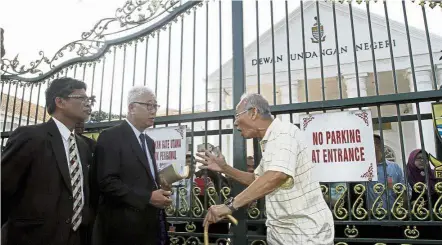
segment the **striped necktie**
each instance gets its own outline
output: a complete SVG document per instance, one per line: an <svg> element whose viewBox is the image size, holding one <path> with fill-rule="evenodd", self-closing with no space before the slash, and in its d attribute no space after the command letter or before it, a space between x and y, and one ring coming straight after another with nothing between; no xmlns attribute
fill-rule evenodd
<svg viewBox="0 0 442 245"><path fill-rule="evenodd" d="M71 180L71 184L73 192L73 216L71 222L73 226L73 230L76 231L81 223L82 221L82 217L81 213L84 205L82 193L82 172L80 168L80 164L78 160L77 149L75 138L74 134L71 133L69 140L69 169Z"/></svg>

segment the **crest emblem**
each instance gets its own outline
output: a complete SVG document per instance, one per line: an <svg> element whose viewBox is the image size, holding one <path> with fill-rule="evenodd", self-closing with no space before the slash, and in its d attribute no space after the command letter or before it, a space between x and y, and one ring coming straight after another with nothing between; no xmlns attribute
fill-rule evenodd
<svg viewBox="0 0 442 245"><path fill-rule="evenodd" d="M430 163L434 166L435 176L438 179L442 179L442 161L441 161L437 159L432 155L429 152L428 154L428 158Z"/></svg>
<svg viewBox="0 0 442 245"><path fill-rule="evenodd" d="M319 43L319 41L324 42L326 37L324 34L324 28L322 23L318 29L317 17L314 17L315 21L314 25L312 27L312 34L313 38L311 38L312 43Z"/></svg>
<svg viewBox="0 0 442 245"><path fill-rule="evenodd" d="M437 133L438 138L442 143L442 102L438 102L440 103L433 103L432 105L433 115L433 119L435 130Z"/></svg>

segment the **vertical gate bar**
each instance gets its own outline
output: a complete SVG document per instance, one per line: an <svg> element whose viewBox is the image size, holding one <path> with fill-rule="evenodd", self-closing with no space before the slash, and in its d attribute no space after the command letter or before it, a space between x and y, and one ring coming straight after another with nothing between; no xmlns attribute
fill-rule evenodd
<svg viewBox="0 0 442 245"><path fill-rule="evenodd" d="M208 45L209 39L208 40L209 34L209 27L208 29L209 21L208 13L209 11L209 1L205 2L206 6L206 13L205 17L206 23L206 28L205 33L206 31L205 40L205 55L206 53L205 60L205 105L205 112L208 112L208 67L208 63L209 55L208 53L209 49ZM207 132L207 120L205 120L206 125L205 126L206 134ZM207 136L206 139L207 141Z"/></svg>
<svg viewBox="0 0 442 245"><path fill-rule="evenodd" d="M36 108L34 120L34 125L37 124L38 114L39 107L39 103L41 88L42 82L39 82L38 89L37 97Z"/></svg>
<svg viewBox="0 0 442 245"><path fill-rule="evenodd" d="M336 4L334 0L332 3L332 5L333 19L335 39L335 46L337 51L336 53L337 61L338 77L339 95L339 99L341 99L343 98L342 91L342 78L340 64L340 54L338 38L338 33L336 15Z"/></svg>
<svg viewBox="0 0 442 245"><path fill-rule="evenodd" d="M119 116L119 120L122 120L122 112L123 102L124 90L125 72L126 64L126 60L127 44L124 44L123 51L123 63L122 74L121 87L120 104ZM111 102L112 104L112 99Z"/></svg>
<svg viewBox="0 0 442 245"><path fill-rule="evenodd" d="M109 112L108 117L108 121L111 121L112 111L113 92L114 81L115 73L116 53L116 46L114 46L113 53L113 58L112 75L111 84L110 101Z"/></svg>
<svg viewBox="0 0 442 245"><path fill-rule="evenodd" d="M1 82L1 87L0 100L0 104L4 103L3 102L3 91L5 82ZM4 138L1 138L0 146L0 150L3 151ZM6 119L6 114L5 116L5 121ZM3 132L4 132L3 128L2 131Z"/></svg>
<svg viewBox="0 0 442 245"><path fill-rule="evenodd" d="M222 77L222 64L223 66L222 59L222 2L223 1L219 0L219 48L219 111L223 110L222 109L222 82L223 84ZM222 127L222 121L223 120L219 119L219 136L220 134L219 143L220 150L222 153L222 133L221 135Z"/></svg>
<svg viewBox="0 0 442 245"><path fill-rule="evenodd" d="M287 47L287 60L288 58L287 67L288 71L289 87L289 103L292 104L292 91L291 84L292 86L291 75L291 68L290 49L290 42L289 23L288 2L288 1L285 1L285 19L286 29L287 41L286 39ZM292 114L290 114L291 116L292 118Z"/></svg>
<svg viewBox="0 0 442 245"><path fill-rule="evenodd" d="M8 131L12 131L13 130L13 126L15 117L15 114L17 95L19 84L21 82L17 82L16 84L16 88L15 88L13 104L11 120L10 130ZM8 108L5 109L8 110Z"/></svg>
<svg viewBox="0 0 442 245"><path fill-rule="evenodd" d="M182 15L181 18L181 28L180 47L180 68L179 87L179 115L181 115L182 108L182 79L183 73L182 75L183 69L183 31L184 15ZM181 123L178 124L181 125Z"/></svg>
<svg viewBox="0 0 442 245"><path fill-rule="evenodd" d="M290 47L290 41L289 22L288 3L288 1L285 1L285 22L286 28L287 42L287 63L289 86L289 103L292 104L292 90L291 71L291 66ZM290 122L293 123L293 113L290 113Z"/></svg>
<svg viewBox="0 0 442 245"><path fill-rule="evenodd" d="M22 126L21 125L22 117L23 108L24 100L25 92L26 84L23 84L23 89L22 93L21 102L19 116L19 120L18 127Z"/></svg>
<svg viewBox="0 0 442 245"><path fill-rule="evenodd" d="M433 57L431 44L431 40L429 34L427 18L426 14L425 5L421 5L422 12L424 23L425 32L426 36L429 54L429 56L431 67L431 72L433 77L434 89L437 90L437 81L434 62Z"/></svg>
<svg viewBox="0 0 442 245"><path fill-rule="evenodd" d="M382 145L383 162L385 162L383 165L385 181L384 180L385 186L385 191L387 198L388 216L390 220L391 218L391 212L392 206L390 206L389 193L393 190L389 190L387 183L387 172L386 167L385 153L385 149L383 137L382 119L380 107L378 104L377 109L380 134L383 142ZM372 60L373 68L373 72L375 83L376 96L377 95L379 95L379 83L377 73L376 58L374 50L374 48L371 48ZM369 2L366 2L366 6L367 18L369 30L370 41L371 47L375 47L373 45L373 35L371 19L370 8Z"/></svg>
<svg viewBox="0 0 442 245"><path fill-rule="evenodd" d="M379 95L379 84L377 71L376 58L374 48L371 48L372 60L373 68L373 72L375 83L376 95ZM371 47L374 47L373 35L371 19L370 8L370 2L367 1L366 4L366 8L368 20L368 23L370 40Z"/></svg>
<svg viewBox="0 0 442 245"><path fill-rule="evenodd" d="M317 17L316 21L318 30L319 38L319 43L318 41L319 47L320 66L321 75L322 93L322 100L325 101L326 99L325 88L324 73L323 64L322 45L322 38L321 33L322 35L321 27L320 16L319 5L319 1L316 1L316 9Z"/></svg>
<svg viewBox="0 0 442 245"><path fill-rule="evenodd" d="M258 93L259 95L261 91L260 70L260 42L259 23L259 5L258 0L256 0L255 4L255 8L256 26L256 36L257 54L257 77L258 89Z"/></svg>
<svg viewBox="0 0 442 245"><path fill-rule="evenodd" d="M353 16L352 5L351 1L349 4L350 21L351 23L352 36L352 40L354 59L355 69L357 85L357 92L359 98L360 96L360 84L359 77L358 64L356 48L355 36Z"/></svg>
<svg viewBox="0 0 442 245"><path fill-rule="evenodd" d="M159 60L159 56L160 42L160 38L161 28L157 33L157 44L156 61L156 65L155 82L155 95L157 95L158 91L158 76Z"/></svg>
<svg viewBox="0 0 442 245"><path fill-rule="evenodd" d="M74 73L73 78L76 79L77 65L76 63L74 66Z"/></svg>
<svg viewBox="0 0 442 245"><path fill-rule="evenodd" d="M170 24L169 27L169 31L168 56L168 61L167 78L167 89L166 106L166 116L170 115L169 114L169 104L170 86L170 69L171 45L171 40L172 24ZM167 128L167 123L166 126Z"/></svg>
<svg viewBox="0 0 442 245"><path fill-rule="evenodd" d="M96 66L96 62L93 62L92 78L91 87L91 91L90 96L93 96L94 89L95 75Z"/></svg>
<svg viewBox="0 0 442 245"><path fill-rule="evenodd" d="M307 67L305 53L306 53L305 34L305 30L304 11L304 0L300 0L301 18L302 39L302 43L303 53L302 57L303 57L304 76L305 97L306 101L304 102L309 102L308 88Z"/></svg>
<svg viewBox="0 0 442 245"><path fill-rule="evenodd" d="M389 44L390 57L392 68L393 77L395 93L397 94L398 92L397 77L395 66L395 62L394 58L392 41L391 34L390 24L389 20L388 11L387 1L383 1L385 15L387 28L388 39L390 46ZM398 115L399 137L400 135L401 151L402 152L403 168L404 170L406 169L405 156L404 144L402 132L402 128L400 110L398 103L397 105L396 103L396 107ZM407 189L407 197L408 195L407 172L408 171L404 171L406 189ZM410 210L410 202L409 198L407 198L408 206L408 210ZM370 214L369 218L371 216L371 212ZM378 91L377 94L378 96ZM410 218L411 220L411 215Z"/></svg>
<svg viewBox="0 0 442 245"><path fill-rule="evenodd" d="M209 2L207 1L205 2L206 10L205 20L206 22L206 28L205 33L206 31L205 46L205 101L205 110L207 113L208 109L208 57L208 25L209 21L208 16L209 6ZM209 192L207 187L208 181L207 183L208 170L203 170L203 174L205 179L204 184L204 189L207 193L204 193L204 206L207 211L208 208L208 198L207 196ZM205 149L207 149L208 139L207 135L208 125L208 121L206 118L204 121L204 131L205 129L204 135Z"/></svg>
<svg viewBox="0 0 442 245"><path fill-rule="evenodd" d="M232 0L232 37L233 59L233 105L236 106L240 101L241 97L245 90L245 78L244 55L244 36L243 32L244 28L243 17L243 2ZM233 166L238 169L245 171L246 169L245 158L245 140L240 134L238 130L233 130L233 154ZM247 244L247 239L245 235L247 230L247 225L245 221L247 217L244 207L235 215L239 222L237 226L232 226L232 230L234 235L233 242L236 244ZM240 184L236 183L233 186L233 195L236 195L244 189Z"/></svg>
<svg viewBox="0 0 442 245"><path fill-rule="evenodd" d="M273 105L276 105L276 84L275 57L275 47L274 34L275 36L274 30L274 26L273 7L273 1L270 1L270 11L271 23L270 21L271 29L271 34L272 52L272 71L273 89ZM247 85L245 82L245 86L247 90Z"/></svg>
<svg viewBox="0 0 442 245"><path fill-rule="evenodd" d="M133 73L133 81L132 86L135 86L136 74L135 76L136 72L137 56L137 52L138 40L135 40L134 56Z"/></svg>
<svg viewBox="0 0 442 245"><path fill-rule="evenodd" d="M104 54L103 58L102 71L101 81L100 90L100 101L98 114L98 118L102 117L100 116L102 111L102 101L103 91L104 77L104 73L106 60L106 56Z"/></svg>
<svg viewBox="0 0 442 245"><path fill-rule="evenodd" d="M5 110L5 116L3 126L2 132L7 132L5 131L6 129L6 125L8 114L9 102L10 96L10 92L12 85L12 81L9 81L8 93L7 94ZM2 144L3 146L3 141Z"/></svg>
<svg viewBox="0 0 442 245"><path fill-rule="evenodd" d="M193 8L193 45L192 66L192 110L191 108L192 114L194 114L195 110L195 68L196 48L196 10L197 9ZM191 122L191 129L192 127L191 134L191 141L192 147L191 151L193 157L194 153L194 132L195 122L193 119ZM190 205L192 205L192 203L193 195L189 195L191 196L190 201ZM191 217L193 216L193 212L191 212ZM192 193L193 191L193 185L192 187Z"/></svg>
<svg viewBox="0 0 442 245"><path fill-rule="evenodd" d="M85 82L85 76L87 63L80 63L80 65L83 65L83 74L82 81Z"/></svg>
<svg viewBox="0 0 442 245"><path fill-rule="evenodd" d="M402 159L402 163L404 172L404 176L406 192L407 202L407 208L409 220L413 219L412 218L410 214L411 202L410 203L411 196L408 195L409 191L408 178L408 171L404 171L407 169L407 165L405 153L403 134L402 124L401 113L400 109L399 104L396 104L396 108L398 121L398 126L399 132L398 132L400 140L400 147Z"/></svg>
<svg viewBox="0 0 442 245"><path fill-rule="evenodd" d="M383 164L382 165L384 173L384 185L385 191L384 193L386 197L387 206L388 220L391 220L391 211L392 207L390 204L389 194L391 190L389 190L387 181L388 179L387 173L387 169L385 155L385 141L383 135L382 121L382 117L380 105L377 105L378 124L379 126L379 135L381 138L381 142L382 160Z"/></svg>
<svg viewBox="0 0 442 245"><path fill-rule="evenodd" d="M43 122L46 122L47 107L46 102L43 109ZM47 87L49 87L50 82L51 81L47 80L42 83L47 84Z"/></svg>
<svg viewBox="0 0 442 245"><path fill-rule="evenodd" d="M398 92L397 77L396 73L394 56L392 42L390 25L388 13L387 1L383 1L385 15L386 21L388 38L390 55L390 61L391 59L393 77L395 93L397 94Z"/></svg>
<svg viewBox="0 0 442 245"><path fill-rule="evenodd" d="M31 86L30 95L29 97L28 108L26 125L29 125L30 115L31 103L32 97L32 93L34 88L34 84L36 83L32 83Z"/></svg>
<svg viewBox="0 0 442 245"><path fill-rule="evenodd" d="M408 48L410 60L410 65L412 72L412 76L414 89L415 93L418 93L416 78L414 63L413 58L413 54L411 44L411 40L408 23L408 19L406 10L405 1L402 1L402 7L404 18L405 25L406 29ZM416 106L416 111L418 122L419 134L421 146L422 151L425 151L425 145L423 139L423 134L420 109L420 104L415 102ZM430 192L430 188L427 188L427 194L429 206L429 210L432 210L432 206L433 208ZM424 165L426 183L427 187L429 183L429 177L428 172L429 174L428 166ZM426 154L422 154L424 161L424 162L428 162L428 158ZM435 219L434 218L432 214L431 216L431 220Z"/></svg>
<svg viewBox="0 0 442 245"><path fill-rule="evenodd" d="M0 102L4 101L3 100L3 91L5 82L2 82L1 85Z"/></svg>
<svg viewBox="0 0 442 245"><path fill-rule="evenodd" d="M218 1L219 13L219 111L223 110L222 109L222 64L223 66L222 59L222 1L220 0ZM219 133L218 131L219 137L219 149L221 153L223 151L222 144L222 120L218 118L218 123L219 123L218 127ZM222 199L222 188L223 187L219 186L219 199L222 204L225 200ZM229 186L228 184L228 188L231 188L230 184ZM220 175L219 172L218 175Z"/></svg>
<svg viewBox="0 0 442 245"><path fill-rule="evenodd" d="M147 66L148 56L148 52L149 36L150 35L149 33L146 37L146 47L145 52L144 69L144 86L146 86L147 78Z"/></svg>

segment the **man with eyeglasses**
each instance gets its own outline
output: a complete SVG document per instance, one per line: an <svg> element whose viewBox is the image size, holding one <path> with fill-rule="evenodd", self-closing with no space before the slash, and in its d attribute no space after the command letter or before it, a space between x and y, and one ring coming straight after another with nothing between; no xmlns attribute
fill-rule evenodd
<svg viewBox="0 0 442 245"><path fill-rule="evenodd" d="M155 160L155 143L145 132L146 129L153 126L158 107L157 101L153 92L145 87L134 87L129 91L127 101L128 107L127 118L121 124L101 132L97 142L95 156L100 194L104 198L100 201L97 220L101 225L101 241L107 245L135 244L140 245L162 245L169 244L164 209L173 202L170 198L170 187L161 182Z"/></svg>
<svg viewBox="0 0 442 245"><path fill-rule="evenodd" d="M47 122L37 125L19 127L12 133L2 154L1 170L2 226L6 222L5 242L1 244L12 245L49 245L53 244L82 245L88 244L87 232L94 213L90 205L90 191L88 173L88 166L92 160L92 154L86 142L75 134L74 128L77 123L85 121L91 114L90 101L86 94L86 86L83 82L70 78L62 78L53 80L46 91L46 108L52 118Z"/></svg>
<svg viewBox="0 0 442 245"><path fill-rule="evenodd" d="M199 155L197 161L203 164L205 168L223 173L248 187L235 197L227 200L225 204L211 206L204 220L204 225L215 223L239 209L260 198L265 197L266 203L267 225L267 243L274 245L300 244L305 245L332 245L334 238L334 224L333 217L322 195L319 182L312 180L311 176L313 167L311 159L311 152L307 147L303 134L297 126L288 122L284 122L272 117L267 100L260 94L243 95L237 106L234 125L244 138L259 138L262 152L262 160L253 173L245 172L236 169L227 164L222 154L216 156L208 152Z"/></svg>

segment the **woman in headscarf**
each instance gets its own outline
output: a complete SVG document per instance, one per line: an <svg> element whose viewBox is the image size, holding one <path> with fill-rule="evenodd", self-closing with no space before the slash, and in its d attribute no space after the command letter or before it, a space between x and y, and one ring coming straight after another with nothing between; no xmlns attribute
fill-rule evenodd
<svg viewBox="0 0 442 245"><path fill-rule="evenodd" d="M411 205L410 209L413 209L413 202L418 198L419 194L413 188L415 184L419 182L426 184L425 164L427 165L428 175L429 180L427 186L429 188L432 205L434 206L438 198L438 195L435 191L435 185L438 181L435 177L434 170L431 169L428 161L424 161L424 154L426 155L428 160L428 154L420 149L416 149L410 153L407 165L407 175L409 185L412 187L412 195L410 201ZM420 238L427 239L442 239L442 227L438 226L430 226L423 226L419 228ZM427 189L426 189L423 197L425 201L427 210L429 207ZM431 215L433 212L431 209L430 211Z"/></svg>
<svg viewBox="0 0 442 245"><path fill-rule="evenodd" d="M424 162L424 154L428 156L426 152L420 149L416 149L410 153L407 165L408 181L412 189L412 196L410 200L412 202L418 198L419 194L413 188L416 183L421 182L427 184L427 188L429 188L430 192L431 200L434 205L438 197L435 191L435 185L437 182L435 175L434 170L431 169L428 161ZM425 165L427 165L429 183L426 182ZM428 199L427 193L424 197L425 201L429 200Z"/></svg>

